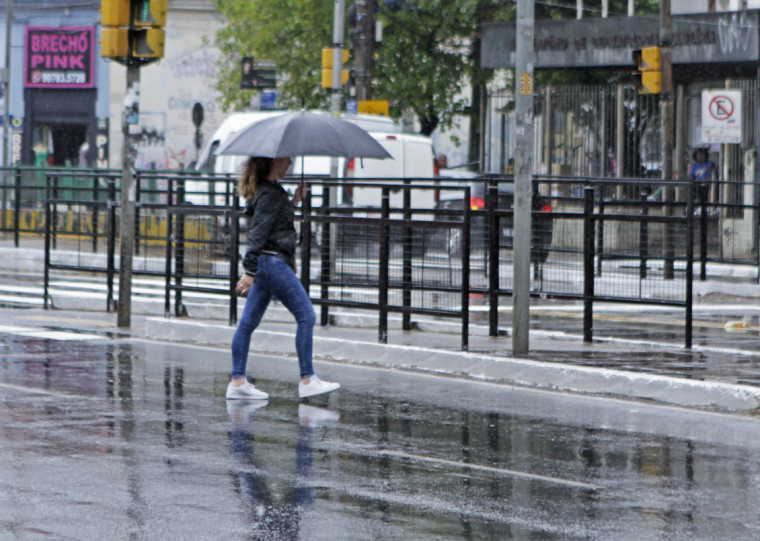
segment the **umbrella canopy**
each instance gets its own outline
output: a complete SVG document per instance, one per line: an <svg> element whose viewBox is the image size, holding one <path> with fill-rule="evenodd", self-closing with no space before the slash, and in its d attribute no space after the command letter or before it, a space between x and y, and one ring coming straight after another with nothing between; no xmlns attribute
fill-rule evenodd
<svg viewBox="0 0 760 541"><path fill-rule="evenodd" d="M310 156L359 157L384 159L392 157L376 140L365 131L354 124L337 118L331 114L300 111L280 115L253 123L237 134L219 150L219 155L239 155L276 158L281 157Z"/></svg>

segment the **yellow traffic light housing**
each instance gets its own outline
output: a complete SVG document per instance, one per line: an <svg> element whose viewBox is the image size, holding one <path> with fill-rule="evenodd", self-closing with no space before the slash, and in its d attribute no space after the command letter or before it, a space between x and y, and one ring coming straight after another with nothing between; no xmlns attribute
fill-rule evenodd
<svg viewBox="0 0 760 541"><path fill-rule="evenodd" d="M101 23L103 27L128 27L130 23L130 0L102 0L101 9Z"/></svg>
<svg viewBox="0 0 760 541"><path fill-rule="evenodd" d="M333 84L333 69L322 69L322 88L332 88ZM341 75L341 85L345 84L349 79L350 74L350 70L343 69Z"/></svg>
<svg viewBox="0 0 760 541"><path fill-rule="evenodd" d="M133 39L133 48L132 52L134 56L144 58L162 58L164 54L165 31L161 28L147 28L132 31Z"/></svg>
<svg viewBox="0 0 760 541"><path fill-rule="evenodd" d="M334 48L328 47L322 49L322 69L332 69L333 66ZM344 64L348 62L349 56L349 49L342 49L342 63Z"/></svg>
<svg viewBox="0 0 760 541"><path fill-rule="evenodd" d="M107 58L123 58L128 56L129 50L129 29L116 27L103 27L101 35L101 56Z"/></svg>
<svg viewBox="0 0 760 541"><path fill-rule="evenodd" d="M323 88L332 88L333 84L333 61L334 49L329 47L322 49L322 76L321 80ZM341 73L341 84L345 84L349 80L350 70L343 69ZM346 49L342 49L342 63L345 64L349 58L349 51Z"/></svg>
<svg viewBox="0 0 760 541"><path fill-rule="evenodd" d="M101 0L101 57L114 59L123 64L135 62L147 63L163 57L164 53L165 32L162 27L166 24L168 0Z"/></svg>
<svg viewBox="0 0 760 541"><path fill-rule="evenodd" d="M633 51L633 57L640 75L639 94L660 94L662 89L661 60L661 52L659 47L647 47Z"/></svg>
<svg viewBox="0 0 760 541"><path fill-rule="evenodd" d="M168 6L168 0L133 0L134 16L134 26L138 28L147 27L161 27L166 25L166 17Z"/></svg>

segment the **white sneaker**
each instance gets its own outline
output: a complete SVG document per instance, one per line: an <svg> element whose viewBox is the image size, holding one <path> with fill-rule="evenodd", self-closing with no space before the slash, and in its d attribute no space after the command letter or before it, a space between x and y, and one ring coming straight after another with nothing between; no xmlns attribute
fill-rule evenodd
<svg viewBox="0 0 760 541"><path fill-rule="evenodd" d="M261 400L251 401L237 401L229 400L227 403L227 409L230 421L240 426L245 425L249 422L250 418L254 411L268 405L268 401Z"/></svg>
<svg viewBox="0 0 760 541"><path fill-rule="evenodd" d="M340 388L339 383L326 382L319 379L316 375L312 375L308 384L305 385L299 382L299 387L298 389L300 398L304 398L316 395L332 392Z"/></svg>
<svg viewBox="0 0 760 541"><path fill-rule="evenodd" d="M228 399L248 399L265 400L269 398L268 394L258 389L252 384L247 381L240 386L236 386L231 382L227 386L226 397Z"/></svg>

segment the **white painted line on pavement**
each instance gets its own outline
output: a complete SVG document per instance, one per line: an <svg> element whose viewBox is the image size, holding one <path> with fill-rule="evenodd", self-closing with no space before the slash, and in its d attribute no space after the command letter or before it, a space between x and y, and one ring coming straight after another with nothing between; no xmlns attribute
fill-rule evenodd
<svg viewBox="0 0 760 541"><path fill-rule="evenodd" d="M0 333L27 336L43 339L59 340L63 341L70 340L84 340L107 339L105 337L97 335L72 332L42 330L38 329L10 326L0 326Z"/></svg>
<svg viewBox="0 0 760 541"><path fill-rule="evenodd" d="M656 348L667 348L686 349L682 344L629 339L610 337L594 337L593 341L621 344L626 344ZM760 356L760 351L744 350L732 348L723 348L710 346L706 346L697 344L691 346L691 351L701 351L753 357ZM582 335L573 334L559 331L530 330L530 334L547 338L582 340Z"/></svg>
<svg viewBox="0 0 760 541"><path fill-rule="evenodd" d="M0 388L24 392L28 392L61 398L84 399L96 399L100 397L90 396L61 393L33 387L3 383L0 382Z"/></svg>
<svg viewBox="0 0 760 541"><path fill-rule="evenodd" d="M707 304L699 303L692 306L693 312L732 312L759 311L758 306L750 303L724 304ZM642 309L640 304L601 303L594 303L594 310L601 313L616 312L640 314ZM575 312L582 313L584 309L583 304L534 305L530 307L530 312ZM646 305L647 313L656 312L668 313L673 312L684 312L684 307ZM486 305L470 305L469 312L488 312L491 308ZM499 313L512 313L512 305L500 305L498 309Z"/></svg>
<svg viewBox="0 0 760 541"><path fill-rule="evenodd" d="M407 453L399 451L385 450L379 450L376 454L387 456L437 464L454 467L470 469L503 475L511 477L525 478L526 479L577 488L592 490L597 490L603 487L597 485L564 479L551 477L512 470L462 462Z"/></svg>
<svg viewBox="0 0 760 541"><path fill-rule="evenodd" d="M32 305L43 305L43 299L40 297L25 297L13 295L0 295L0 302L7 302L19 304Z"/></svg>

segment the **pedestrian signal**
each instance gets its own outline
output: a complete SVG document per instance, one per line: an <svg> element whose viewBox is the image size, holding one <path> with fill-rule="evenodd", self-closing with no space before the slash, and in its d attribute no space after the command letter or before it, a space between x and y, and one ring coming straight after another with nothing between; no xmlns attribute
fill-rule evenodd
<svg viewBox="0 0 760 541"><path fill-rule="evenodd" d="M134 11L134 26L138 28L145 27L161 27L166 25L166 17L168 5L168 0L132 0L132 4Z"/></svg>
<svg viewBox="0 0 760 541"><path fill-rule="evenodd" d="M133 48L132 52L135 57L156 59L164 57L164 49L165 33L163 28L146 28L133 31Z"/></svg>
<svg viewBox="0 0 760 541"><path fill-rule="evenodd" d="M661 60L661 52L659 47L646 47L633 51L633 59L638 69L639 81L639 94L660 94L662 89Z"/></svg>

